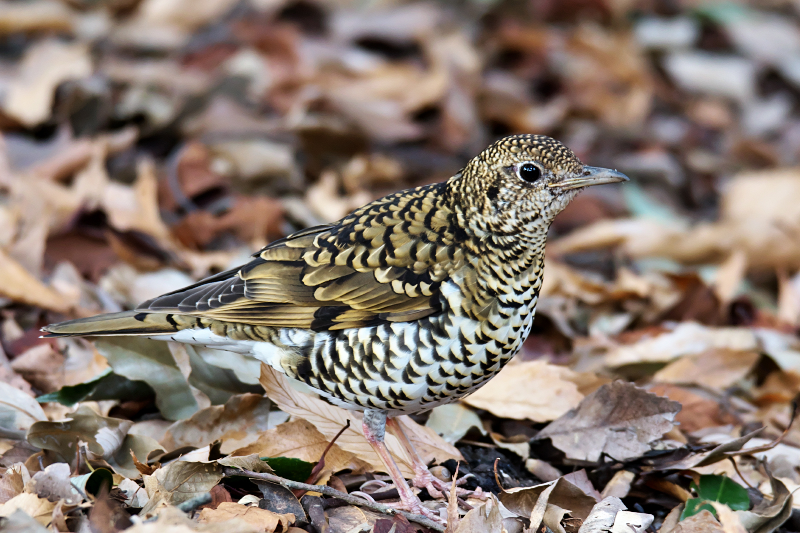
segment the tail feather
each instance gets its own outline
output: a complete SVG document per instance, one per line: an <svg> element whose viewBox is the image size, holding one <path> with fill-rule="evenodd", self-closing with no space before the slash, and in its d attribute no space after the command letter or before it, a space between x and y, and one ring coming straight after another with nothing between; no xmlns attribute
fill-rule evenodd
<svg viewBox="0 0 800 533"><path fill-rule="evenodd" d="M49 325L41 329L47 334L43 337L101 336L138 335L156 335L176 332L182 329L176 321L174 315L170 313L157 313L142 311L126 311L124 312L105 314L87 318L82 318Z"/></svg>

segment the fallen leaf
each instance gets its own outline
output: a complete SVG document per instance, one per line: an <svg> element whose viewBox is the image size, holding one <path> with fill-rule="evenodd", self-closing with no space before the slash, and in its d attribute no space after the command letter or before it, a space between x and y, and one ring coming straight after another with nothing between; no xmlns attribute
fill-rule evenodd
<svg viewBox="0 0 800 533"><path fill-rule="evenodd" d="M271 473L273 470L266 461L261 460L260 455L256 453L253 454L240 456L231 455L217 460L217 463L221 465L244 470L248 470L259 473L264 472Z"/></svg>
<svg viewBox="0 0 800 533"><path fill-rule="evenodd" d="M78 441L82 441L86 443L90 458L100 458L109 459L119 450L122 445L128 430L132 425L132 421L100 416L85 404L69 415L67 420L61 421L40 421L33 424L28 431L27 440L31 445L56 452L64 461L70 464L74 464Z"/></svg>
<svg viewBox="0 0 800 533"><path fill-rule="evenodd" d="M115 373L134 381L144 381L155 391L157 408L167 420L178 420L192 416L198 409L198 405L189 386L166 343L138 337L106 337L95 342L96 348L108 361Z"/></svg>
<svg viewBox="0 0 800 533"><path fill-rule="evenodd" d="M138 522L126 529L126 533L227 533L235 532L240 533L263 533L263 529L252 525L238 518L233 518L225 522L219 522L199 524L190 518L186 514L174 507L167 507L159 510L156 520Z"/></svg>
<svg viewBox="0 0 800 533"><path fill-rule="evenodd" d="M611 496L603 499L602 501L596 503L587 514L582 525L579 530L579 533L599 533L611 530L615 522L616 517L619 512L625 510L626 507L619 498Z"/></svg>
<svg viewBox="0 0 800 533"><path fill-rule="evenodd" d="M191 462L183 460L178 460L156 470L152 476L145 476L145 488L150 499L141 512L145 516L164 504L177 505L201 494L209 492L223 477L222 468L216 464L212 463Z"/></svg>
<svg viewBox="0 0 800 533"><path fill-rule="evenodd" d="M120 231L137 230L156 239L162 246L171 247L171 239L169 229L161 218L157 196L157 179L153 163L149 161L142 161L137 168L137 178L133 186L126 185L111 181L105 189L101 204L109 219L111 226Z"/></svg>
<svg viewBox="0 0 800 533"><path fill-rule="evenodd" d="M500 533L504 530L502 516L500 510L499 504L492 494L484 504L474 508L467 513L460 521L456 529L456 533Z"/></svg>
<svg viewBox="0 0 800 533"><path fill-rule="evenodd" d="M69 465L65 463L55 463L46 467L45 469L34 474L27 488L30 492L54 502L63 499L67 505L76 505L82 501L81 496L73 486L70 479L71 473Z"/></svg>
<svg viewBox="0 0 800 533"><path fill-rule="evenodd" d="M545 427L534 439L550 438L555 446L566 453L568 460L598 462L602 455L607 455L614 460L623 461L639 457L651 449L650 443L671 429L675 415L680 411L680 404L647 392L627 382L617 381L602 387L584 399L577 407Z"/></svg>
<svg viewBox="0 0 800 533"><path fill-rule="evenodd" d="M654 470L688 470L697 467L706 466L724 460L733 453L741 451L746 443L764 431L763 427L741 437L727 441L713 447L709 450L696 453L687 454L685 449L680 450L673 455L664 456L653 462L651 468Z"/></svg>
<svg viewBox="0 0 800 533"><path fill-rule="evenodd" d="M621 510L616 514L611 533L642 533L650 527L654 520L654 516L650 514L633 512L625 510Z"/></svg>
<svg viewBox="0 0 800 533"><path fill-rule="evenodd" d="M724 533L722 526L716 519L712 513L704 508L700 513L696 514L677 523L675 527L671 529L669 533Z"/></svg>
<svg viewBox="0 0 800 533"><path fill-rule="evenodd" d="M750 510L740 510L736 512L742 526L750 533L772 533L787 521L792 513L793 495L786 487L784 483L770 474L770 484L773 498L763 500Z"/></svg>
<svg viewBox="0 0 800 533"><path fill-rule="evenodd" d="M681 404L681 410L675 417L675 421L680 424L680 429L686 433L691 433L695 431L709 427L723 426L727 424L733 424L737 422L737 418L730 410L726 410L715 398L703 393L702 389L693 390L675 385L661 384L654 384L648 388L649 392L672 400Z"/></svg>
<svg viewBox="0 0 800 533"><path fill-rule="evenodd" d="M24 488L31 479L31 477L26 466L22 463L18 463L5 470L0 480L0 504L4 503L23 492Z"/></svg>
<svg viewBox="0 0 800 533"><path fill-rule="evenodd" d="M500 502L511 511L522 517L531 517L534 510L538 508L542 519L547 503L570 510L572 516L585 520L589 515L597 500L563 477L554 481L529 487L516 488L505 490L499 494Z"/></svg>
<svg viewBox="0 0 800 533"><path fill-rule="evenodd" d="M202 447L218 440L222 440L221 452L225 454L249 444L269 428L271 401L263 396L254 394L245 394L232 397L224 406L212 406L194 413L189 419L177 421L169 427L161 443L169 451L186 446Z"/></svg>
<svg viewBox="0 0 800 533"><path fill-rule="evenodd" d="M554 420L576 406L584 396L578 392L576 384L569 379L575 375L571 370L541 361L529 361L507 366L485 385L461 401L474 407L487 410L496 416L521 420L526 418L536 422L544 422Z"/></svg>
<svg viewBox="0 0 800 533"><path fill-rule="evenodd" d="M642 339L630 345L621 345L609 351L605 359L607 365L614 367L636 363L669 362L679 357L703 353L713 349L725 349L735 351L754 351L758 349L757 338L752 330L745 328L718 328L708 327L695 323L688 322L679 324L670 331Z"/></svg>
<svg viewBox="0 0 800 533"><path fill-rule="evenodd" d="M299 419L282 424L261 434L256 442L232 452L232 457L256 454L260 457L286 457L300 459L314 464L319 460L329 443L328 438L317 430L309 421ZM363 470L368 464L340 447L337 442L328 451L325 458L326 468L336 472L346 469L357 471Z"/></svg>
<svg viewBox="0 0 800 533"><path fill-rule="evenodd" d="M88 46L83 43L68 43L52 39L35 43L28 48L20 64L17 76L9 83L3 105L4 111L27 126L35 126L46 120L50 116L56 87L66 80L86 77L92 74L92 65Z"/></svg>
<svg viewBox="0 0 800 533"><path fill-rule="evenodd" d="M721 391L731 386L746 377L760 357L759 353L755 351L736 351L723 348L706 351L692 355L681 357L654 374L653 378L656 382L679 384L691 384L714 388Z"/></svg>
<svg viewBox="0 0 800 533"><path fill-rule="evenodd" d="M6 251L0 248L0 295L11 299L15 301L58 312L67 313L76 302L69 301L56 291L42 283L39 279L33 276L16 261L9 256Z"/></svg>
<svg viewBox="0 0 800 533"><path fill-rule="evenodd" d="M59 389L64 383L63 369L65 365L64 355L55 349L52 343L44 342L35 345L17 356L11 364L11 368L40 390L47 392Z"/></svg>
<svg viewBox="0 0 800 533"><path fill-rule="evenodd" d="M205 523L226 522L234 518L238 518L266 533L272 533L278 529L285 530L296 520L294 514L278 514L268 510L255 507L250 507L231 502L223 502L215 509L203 509L198 519L199 523Z"/></svg>
<svg viewBox="0 0 800 533"><path fill-rule="evenodd" d="M476 428L481 434L485 435L486 431L483 427L480 417L472 410L459 403L440 405L432 409L425 425L439 435L450 444L454 444L467 434L472 428Z"/></svg>
<svg viewBox="0 0 800 533"><path fill-rule="evenodd" d="M370 464L372 468L381 471L385 469L383 463L364 437L360 421L361 415L332 405L308 394L295 390L289 383L287 377L263 363L260 381L270 399L278 405L281 410L310 422L329 440L333 439L350 420L350 427L341 434L336 442L338 446ZM407 416L396 417L425 463L429 463L434 460L440 462L450 459L463 460L457 449L427 428L416 423ZM413 477L413 469L410 459L397 438L387 432L385 441L388 449L405 476Z"/></svg>
<svg viewBox="0 0 800 533"><path fill-rule="evenodd" d="M601 494L602 499L612 496L619 498L626 497L630 491L631 485L636 477L635 473L627 470L619 470L605 486Z"/></svg>
<svg viewBox="0 0 800 533"><path fill-rule="evenodd" d="M4 437L8 437L10 432L20 438L24 438L25 433L34 422L48 420L39 403L30 395L0 380L0 428L4 433Z"/></svg>
<svg viewBox="0 0 800 533"><path fill-rule="evenodd" d="M52 512L56 504L51 502L32 493L25 492L18 495L6 502L0 505L0 517L8 517L16 511L20 510L32 517L40 524L45 526L50 523Z"/></svg>

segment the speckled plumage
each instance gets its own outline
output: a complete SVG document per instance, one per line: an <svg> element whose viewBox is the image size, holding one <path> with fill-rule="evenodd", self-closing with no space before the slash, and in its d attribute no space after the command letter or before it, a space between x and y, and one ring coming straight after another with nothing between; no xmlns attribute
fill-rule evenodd
<svg viewBox="0 0 800 533"><path fill-rule="evenodd" d="M493 376L518 351L530 331L542 278L545 241L550 223L584 185L625 179L608 170L598 182L596 168L584 166L568 148L549 137L519 134L498 141L469 162L465 168L446 182L395 193L366 205L333 224L306 229L268 245L241 268L225 272L142 304L134 311L61 323L44 329L52 335L134 334L231 350L254 356L341 406L355 410L376 409L392 415L422 411L467 395ZM534 163L541 176L531 183L521 179L520 165Z"/></svg>

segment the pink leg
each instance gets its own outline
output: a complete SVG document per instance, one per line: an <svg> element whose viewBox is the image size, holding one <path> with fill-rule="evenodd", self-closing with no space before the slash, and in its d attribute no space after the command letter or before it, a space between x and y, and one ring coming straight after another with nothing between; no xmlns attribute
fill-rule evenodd
<svg viewBox="0 0 800 533"><path fill-rule="evenodd" d="M418 497L411 490L384 443L385 430L387 418L385 412L374 410L368 410L364 412L363 425L363 431L366 438L387 468L387 472L392 479L400 497L403 508L412 513L419 514L440 522L441 518L436 514L424 507Z"/></svg>
<svg viewBox="0 0 800 533"><path fill-rule="evenodd" d="M431 473L412 443L405 433L401 425L395 419L388 419L387 422L389 429L399 440L408 453L411 458L413 467L415 472L415 476L412 482L414 487L421 488L426 488L431 497L436 498L440 498L449 494L450 488L448 484L437 478ZM487 497L479 486L475 491L458 488L457 495L462 496L469 496L484 499ZM466 480L466 476L456 481L457 484L463 484Z"/></svg>

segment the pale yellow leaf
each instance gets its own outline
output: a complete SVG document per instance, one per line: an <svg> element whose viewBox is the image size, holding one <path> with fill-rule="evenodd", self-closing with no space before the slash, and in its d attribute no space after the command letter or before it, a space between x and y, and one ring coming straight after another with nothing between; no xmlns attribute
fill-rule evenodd
<svg viewBox="0 0 800 533"><path fill-rule="evenodd" d="M549 364L543 361L531 361L509 366L476 392L464 398L463 402L477 408L484 409L499 417L518 419L527 419L537 422L552 421L577 406L583 397L574 381L575 373L566 368Z"/></svg>
<svg viewBox="0 0 800 533"><path fill-rule="evenodd" d="M215 509L206 508L201 511L198 521L201 523L206 523L227 522L236 518L243 520L247 523L258 528L266 533L272 533L280 526L280 531L284 531L295 521L295 517L292 513L280 514L264 509L256 507L250 507L232 502L223 502Z"/></svg>
<svg viewBox="0 0 800 533"><path fill-rule="evenodd" d="M0 517L8 517L16 511L21 510L35 519L41 524L46 526L50 522L52 512L55 506L55 504L32 493L23 492L0 506Z"/></svg>
<svg viewBox="0 0 800 533"><path fill-rule="evenodd" d="M7 254L4 250L0 249L0 295L11 299L15 301L63 313L67 312L74 303L68 301L60 294L47 286L31 274Z"/></svg>

